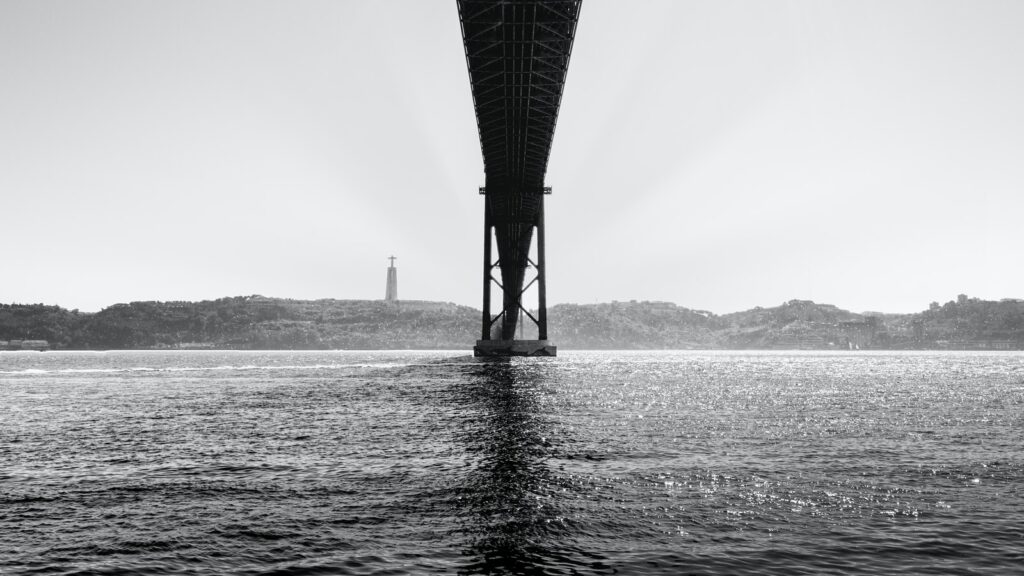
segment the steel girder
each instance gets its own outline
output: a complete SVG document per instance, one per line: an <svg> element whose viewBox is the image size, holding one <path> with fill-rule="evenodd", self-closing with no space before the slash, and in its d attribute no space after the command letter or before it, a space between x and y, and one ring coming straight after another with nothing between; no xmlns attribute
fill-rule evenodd
<svg viewBox="0 0 1024 576"><path fill-rule="evenodd" d="M504 294L501 340L513 340L534 230L540 223L545 190L544 179L582 0L457 0L485 170L486 220L493 229L497 244L502 289Z"/></svg>

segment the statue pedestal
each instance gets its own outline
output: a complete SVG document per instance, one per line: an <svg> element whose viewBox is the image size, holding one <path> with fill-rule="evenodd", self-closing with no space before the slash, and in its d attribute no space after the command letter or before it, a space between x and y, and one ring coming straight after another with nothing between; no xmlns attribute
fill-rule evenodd
<svg viewBox="0 0 1024 576"><path fill-rule="evenodd" d="M474 349L474 357L500 357L523 356L556 356L557 347L549 344L547 340L478 340Z"/></svg>

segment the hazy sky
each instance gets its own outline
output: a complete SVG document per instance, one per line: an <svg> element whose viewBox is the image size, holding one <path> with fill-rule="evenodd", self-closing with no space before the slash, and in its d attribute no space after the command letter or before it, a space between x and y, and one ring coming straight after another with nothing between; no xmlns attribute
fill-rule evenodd
<svg viewBox="0 0 1024 576"><path fill-rule="evenodd" d="M455 1L0 0L0 302L43 302L91 311L122 300L194 300L249 294L298 298L383 298L388 255L398 255L400 297L479 305L483 169ZM1024 297L1024 5L1020 0L584 1L548 173L549 303L660 299L722 313L801 297L853 310L915 311L963 293L984 298Z"/></svg>

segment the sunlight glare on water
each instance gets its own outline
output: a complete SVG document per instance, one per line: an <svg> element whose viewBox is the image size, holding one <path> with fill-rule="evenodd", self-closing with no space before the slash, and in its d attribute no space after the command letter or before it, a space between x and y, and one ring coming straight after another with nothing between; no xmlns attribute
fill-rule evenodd
<svg viewBox="0 0 1024 576"><path fill-rule="evenodd" d="M568 352L558 358L484 362L451 352L113 352L109 353L6 353L0 359L0 573L158 573L194 571L243 573L740 574L780 573L1006 574L1024 563L1024 356L1018 353Z"/></svg>

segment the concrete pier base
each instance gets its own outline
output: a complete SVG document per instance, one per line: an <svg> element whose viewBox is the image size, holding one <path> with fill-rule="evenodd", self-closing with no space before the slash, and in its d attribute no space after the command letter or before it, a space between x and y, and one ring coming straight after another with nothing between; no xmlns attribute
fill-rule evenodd
<svg viewBox="0 0 1024 576"><path fill-rule="evenodd" d="M481 357L539 356L556 356L557 347L549 344L547 340L478 340L474 349L474 356Z"/></svg>

